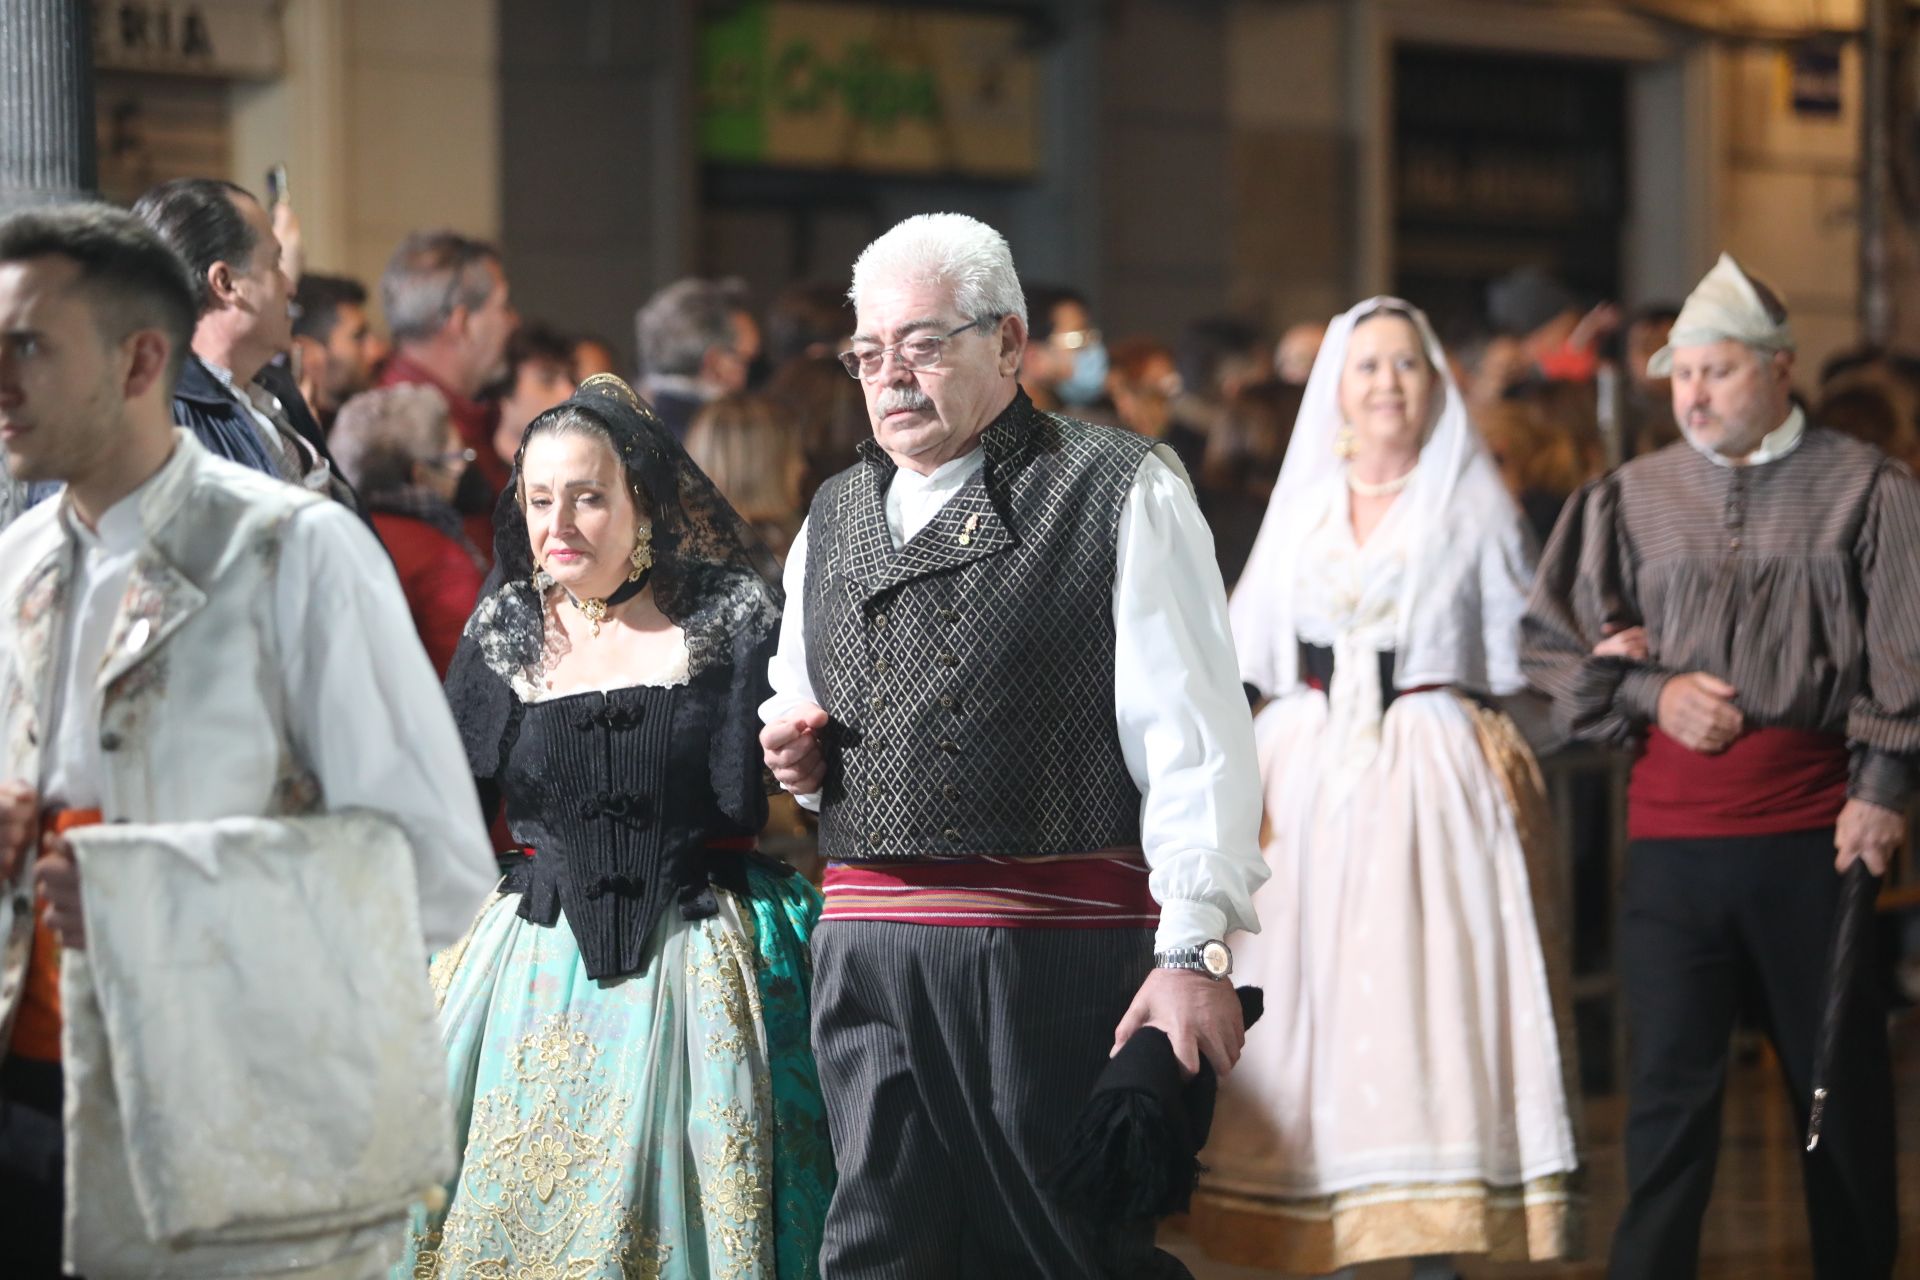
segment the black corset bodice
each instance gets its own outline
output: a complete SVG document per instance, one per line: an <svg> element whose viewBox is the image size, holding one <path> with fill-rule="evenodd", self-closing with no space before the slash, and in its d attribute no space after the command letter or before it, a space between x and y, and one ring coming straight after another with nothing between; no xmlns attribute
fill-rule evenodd
<svg viewBox="0 0 1920 1280"><path fill-rule="evenodd" d="M509 872L506 890L521 893L520 916L551 927L563 913L578 942L586 972L596 979L643 971L658 917L670 907L691 920L717 912L711 883L745 892L742 853L708 848L714 840L732 843L757 833L724 813L714 793L711 758L718 713L727 688L724 670L684 686L637 687L562 696L522 706L497 781L513 839L533 853Z"/></svg>

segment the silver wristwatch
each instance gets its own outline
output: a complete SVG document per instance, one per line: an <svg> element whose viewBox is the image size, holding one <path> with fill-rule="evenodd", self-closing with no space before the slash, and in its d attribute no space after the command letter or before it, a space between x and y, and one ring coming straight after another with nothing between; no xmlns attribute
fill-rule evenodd
<svg viewBox="0 0 1920 1280"><path fill-rule="evenodd" d="M1155 968L1194 970L1216 980L1224 980L1232 973L1232 952L1222 940L1212 939L1196 945L1156 951L1154 955Z"/></svg>

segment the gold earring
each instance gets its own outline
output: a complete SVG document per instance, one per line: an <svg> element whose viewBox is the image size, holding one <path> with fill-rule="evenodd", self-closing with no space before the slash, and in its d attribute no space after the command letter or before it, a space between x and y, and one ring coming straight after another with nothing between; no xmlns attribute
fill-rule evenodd
<svg viewBox="0 0 1920 1280"><path fill-rule="evenodd" d="M639 580L653 564L652 543L650 526L640 526L635 546L630 558L632 568L626 580L633 583Z"/></svg>
<svg viewBox="0 0 1920 1280"><path fill-rule="evenodd" d="M1346 460L1352 459L1357 451L1357 443L1355 433L1350 423L1343 421L1336 434L1334 446L1334 451L1337 457Z"/></svg>
<svg viewBox="0 0 1920 1280"><path fill-rule="evenodd" d="M543 593L554 585L554 580L540 564L536 563L531 581L535 590Z"/></svg>

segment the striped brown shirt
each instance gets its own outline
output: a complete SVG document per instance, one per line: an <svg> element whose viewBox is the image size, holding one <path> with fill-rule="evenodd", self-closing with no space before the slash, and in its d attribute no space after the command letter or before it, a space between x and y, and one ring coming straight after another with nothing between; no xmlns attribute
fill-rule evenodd
<svg viewBox="0 0 1920 1280"><path fill-rule="evenodd" d="M1920 486L1905 466L1848 437L1816 427L1787 456L1758 466L1719 466L1683 442L1630 462L1586 487L1569 502L1544 552L1523 626L1522 664L1532 685L1551 698L1560 727L1579 739L1625 744L1654 721L1659 690L1670 675L1702 671L1730 682L1748 727L1776 726L1844 734L1853 752L1849 794L1900 811L1911 797L1920 750ZM1646 627L1651 659L1643 663L1591 654L1606 625Z"/></svg>

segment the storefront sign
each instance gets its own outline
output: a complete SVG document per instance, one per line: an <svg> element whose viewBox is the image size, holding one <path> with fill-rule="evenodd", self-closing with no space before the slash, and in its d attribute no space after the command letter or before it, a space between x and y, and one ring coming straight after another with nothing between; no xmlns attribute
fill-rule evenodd
<svg viewBox="0 0 1920 1280"><path fill-rule="evenodd" d="M93 0L94 65L99 69L146 71L246 79L266 79L279 75L284 63L279 5L263 0Z"/></svg>
<svg viewBox="0 0 1920 1280"><path fill-rule="evenodd" d="M1034 55L1024 44L1026 25L1016 17L939 12L920 7L753 0L706 20L701 31L700 145L703 158L718 162L786 167L1009 178L1031 176L1038 168L1039 87Z"/></svg>

